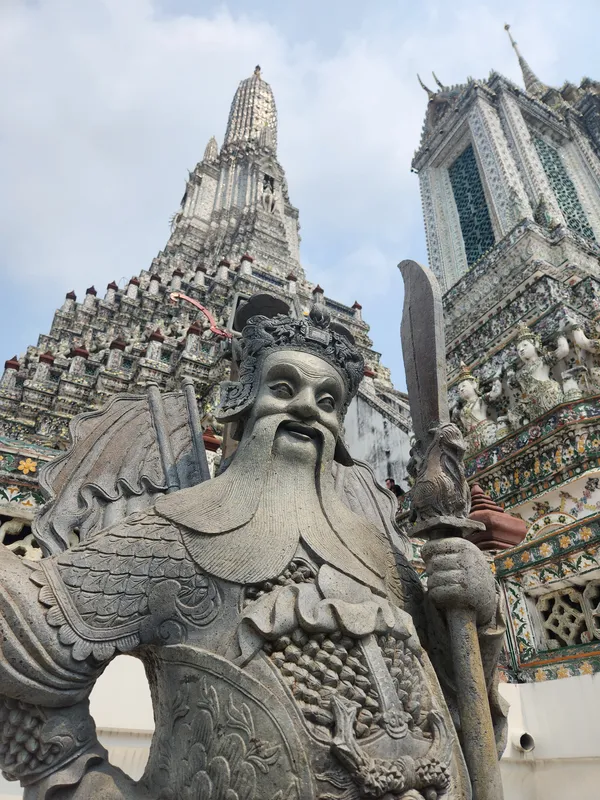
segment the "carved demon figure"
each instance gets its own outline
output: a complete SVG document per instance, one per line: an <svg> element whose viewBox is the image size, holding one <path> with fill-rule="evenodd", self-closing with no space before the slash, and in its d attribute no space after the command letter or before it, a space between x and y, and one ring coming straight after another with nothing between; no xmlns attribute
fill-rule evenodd
<svg viewBox="0 0 600 800"><path fill-rule="evenodd" d="M353 343L317 308L308 319L252 317L239 340L240 378L223 384L219 420L235 423L239 446L220 477L155 497L146 509L125 515L116 512L134 478L113 478L115 489L99 499L98 476L79 493L80 543L30 564L0 545L0 761L5 776L22 782L27 800L105 798L135 800L318 800L470 798L470 789L459 742L447 634L440 608L474 608L493 715L502 728L493 676L503 634L494 582L480 551L464 540L430 542L422 552L429 571L426 592L406 560L407 544L393 525L393 501L364 467L354 465L339 436L345 413L363 375L363 361ZM94 683L109 661L124 652L143 661L152 692L156 729L145 774L138 783L111 765L97 740L87 701ZM137 420L115 414L113 404L112 437L126 453ZM56 542L70 533L59 497L48 507ZM90 435L81 449L81 464L105 445ZM90 524L92 507L104 513Z"/></svg>

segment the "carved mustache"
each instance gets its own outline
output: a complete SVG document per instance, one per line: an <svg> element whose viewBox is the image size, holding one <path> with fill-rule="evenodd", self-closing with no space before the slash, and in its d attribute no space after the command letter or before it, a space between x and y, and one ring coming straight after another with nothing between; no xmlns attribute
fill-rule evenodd
<svg viewBox="0 0 600 800"><path fill-rule="evenodd" d="M293 420L286 420L280 424L279 429L282 429L300 438L318 439L322 440L323 436L322 432L316 428Z"/></svg>

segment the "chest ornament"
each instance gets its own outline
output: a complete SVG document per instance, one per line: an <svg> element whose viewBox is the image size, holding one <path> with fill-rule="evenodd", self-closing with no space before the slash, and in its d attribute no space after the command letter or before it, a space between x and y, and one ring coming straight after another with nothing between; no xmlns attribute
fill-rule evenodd
<svg viewBox="0 0 600 800"><path fill-rule="evenodd" d="M238 633L242 663L246 663L260 648L283 679L314 736L328 744L342 770L323 774L319 779L352 790L339 798L402 796L409 790L430 789L427 795L414 794L405 796L435 798L444 793L449 783L450 745L442 715L434 709L430 697L424 690L422 651L409 615L385 599L328 565L323 565L314 580L274 587L246 607Z"/></svg>

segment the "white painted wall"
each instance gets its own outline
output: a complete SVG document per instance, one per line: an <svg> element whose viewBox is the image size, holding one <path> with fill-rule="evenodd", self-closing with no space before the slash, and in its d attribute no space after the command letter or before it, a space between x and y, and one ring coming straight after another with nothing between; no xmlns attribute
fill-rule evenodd
<svg viewBox="0 0 600 800"><path fill-rule="evenodd" d="M501 693L512 704L509 716L509 743L501 763L505 800L598 800L600 796L600 674L595 674L537 683L518 685L502 684ZM535 738L535 749L530 753L521 753L511 742L511 737L520 730L527 730Z"/></svg>
<svg viewBox="0 0 600 800"><path fill-rule="evenodd" d="M600 800L600 674L524 685L501 684L501 693L511 704L509 716L509 743L501 763L505 800ZM143 774L153 730L153 720L150 696L141 662L123 655L112 663L99 680L92 694L91 709L97 723L100 739L109 751L112 762L137 779ZM510 741L524 729L534 737L535 747L531 753L521 753ZM19 787L0 778L0 800L23 797Z"/></svg>
<svg viewBox="0 0 600 800"><path fill-rule="evenodd" d="M405 481L407 474L406 468L409 458L410 442L409 435L366 401L359 393L351 402L346 416L344 428L344 438L350 453L353 457L370 465L379 483L383 485L386 478L391 475L405 489L409 488Z"/></svg>

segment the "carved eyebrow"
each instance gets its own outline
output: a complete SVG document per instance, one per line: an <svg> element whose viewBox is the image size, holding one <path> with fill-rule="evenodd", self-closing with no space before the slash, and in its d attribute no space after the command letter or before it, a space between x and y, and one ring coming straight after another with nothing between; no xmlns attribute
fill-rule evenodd
<svg viewBox="0 0 600 800"><path fill-rule="evenodd" d="M332 375L326 375L322 376L321 372L306 365L295 364L283 362L279 362L271 366L267 371L266 380L274 380L278 378L287 378L297 382L301 382L304 376L310 379L321 379L317 388L321 391L328 391L337 396L339 400L344 391L342 379Z"/></svg>
<svg viewBox="0 0 600 800"><path fill-rule="evenodd" d="M302 377L299 370L294 365L287 363L281 363L281 362L272 365L268 370L266 378L268 380L273 380L279 378L290 378L296 381L300 381Z"/></svg>
<svg viewBox="0 0 600 800"><path fill-rule="evenodd" d="M330 393L335 396L336 400L340 400L344 390L341 381L336 380L330 376L326 376L319 386L319 391L326 391Z"/></svg>

